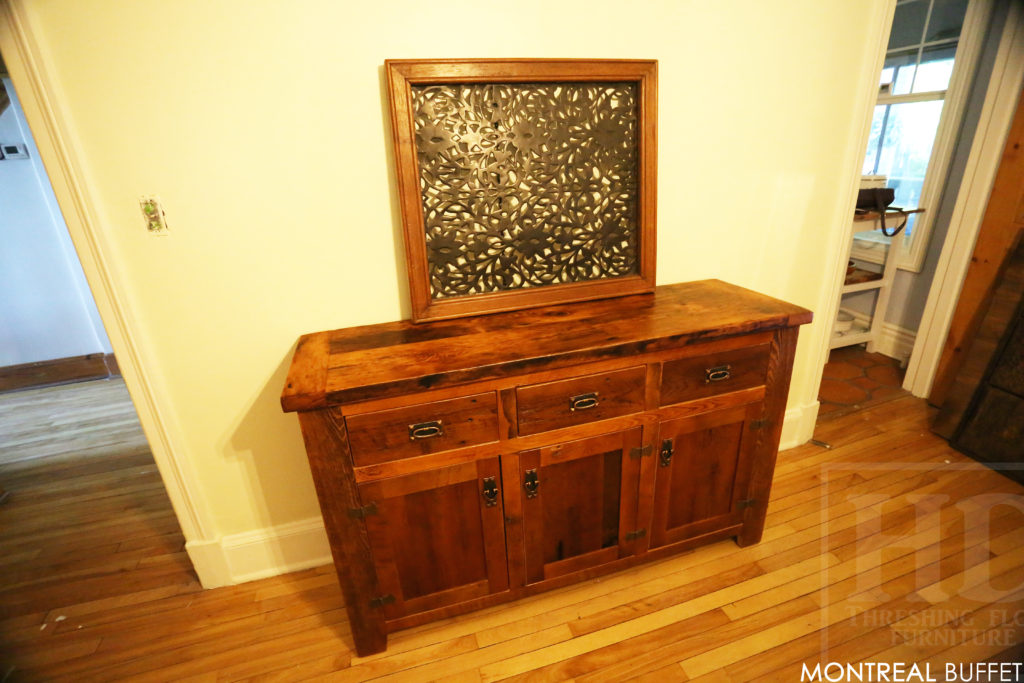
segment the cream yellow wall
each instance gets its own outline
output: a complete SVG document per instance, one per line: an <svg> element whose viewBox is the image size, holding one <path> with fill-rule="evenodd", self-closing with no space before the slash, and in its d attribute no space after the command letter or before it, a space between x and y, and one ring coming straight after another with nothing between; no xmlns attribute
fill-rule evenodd
<svg viewBox="0 0 1024 683"><path fill-rule="evenodd" d="M659 222L659 283L716 277L818 309L831 287L828 262L857 163L850 142L862 135L870 79L862 75L876 58L882 0L680 0L656 2L519 0L515 3L291 0L27 0L19 5L49 81L48 96L63 124L82 177L113 284L130 315L126 324L202 519L206 541L314 518L319 514L295 416L282 414L277 400L295 340L303 332L396 319L407 311L381 68L386 57L654 57L660 61ZM790 405L814 405L823 327L804 328ZM162 197L172 234L161 239L145 234L136 199L151 192Z"/></svg>

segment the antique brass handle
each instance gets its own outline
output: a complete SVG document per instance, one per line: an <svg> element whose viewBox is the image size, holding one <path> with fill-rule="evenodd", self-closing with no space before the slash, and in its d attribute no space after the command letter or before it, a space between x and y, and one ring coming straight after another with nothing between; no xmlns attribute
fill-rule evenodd
<svg viewBox="0 0 1024 683"><path fill-rule="evenodd" d="M482 495L484 499L486 507L493 507L497 505L498 492L495 477L485 477L483 481Z"/></svg>
<svg viewBox="0 0 1024 683"><path fill-rule="evenodd" d="M731 375L731 365L723 365L721 366L712 367L705 370L705 383L717 382L729 379Z"/></svg>
<svg viewBox="0 0 1024 683"><path fill-rule="evenodd" d="M536 469L529 469L524 474L524 485L523 483L527 498L533 498L537 495L539 487L539 482Z"/></svg>
<svg viewBox="0 0 1024 683"><path fill-rule="evenodd" d="M665 439L662 443L659 455L661 468L670 466L672 457L674 453L674 445L672 439Z"/></svg>
<svg viewBox="0 0 1024 683"><path fill-rule="evenodd" d="M443 428L441 419L427 422L409 425L408 427L410 440L420 440L440 436L444 434Z"/></svg>
<svg viewBox="0 0 1024 683"><path fill-rule="evenodd" d="M599 402L597 391L570 397L570 410L573 411L589 409L597 407Z"/></svg>

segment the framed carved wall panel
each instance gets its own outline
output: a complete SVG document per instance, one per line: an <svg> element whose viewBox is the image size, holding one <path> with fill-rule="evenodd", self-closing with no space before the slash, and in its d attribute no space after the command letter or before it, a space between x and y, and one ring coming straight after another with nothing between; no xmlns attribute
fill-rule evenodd
<svg viewBox="0 0 1024 683"><path fill-rule="evenodd" d="M388 60L386 67L414 322L653 291L655 269L655 230L657 62L636 60Z"/></svg>

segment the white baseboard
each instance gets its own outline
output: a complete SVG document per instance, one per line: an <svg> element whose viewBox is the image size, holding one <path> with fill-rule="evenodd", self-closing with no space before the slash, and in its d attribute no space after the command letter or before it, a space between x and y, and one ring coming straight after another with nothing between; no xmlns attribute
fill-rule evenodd
<svg viewBox="0 0 1024 683"><path fill-rule="evenodd" d="M780 450L784 450L802 445L812 438L817 418L819 407L819 403L815 401L812 403L787 409L784 419L780 442Z"/></svg>
<svg viewBox="0 0 1024 683"><path fill-rule="evenodd" d="M891 358L898 359L903 365L909 359L915 342L916 332L907 329L893 323L883 322L881 332L875 344L874 351ZM841 308L842 311L848 313L854 317L854 325L865 327L870 325L871 316L865 313L846 308Z"/></svg>
<svg viewBox="0 0 1024 683"><path fill-rule="evenodd" d="M236 584L328 564L332 561L330 549L322 519L318 517L223 537L217 540L186 543L186 548L204 589Z"/></svg>

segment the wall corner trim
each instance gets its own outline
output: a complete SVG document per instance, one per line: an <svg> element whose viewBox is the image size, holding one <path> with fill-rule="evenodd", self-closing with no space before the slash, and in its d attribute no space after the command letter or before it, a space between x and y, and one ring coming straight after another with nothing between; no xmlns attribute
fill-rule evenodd
<svg viewBox="0 0 1024 683"><path fill-rule="evenodd" d="M815 401L801 406L787 408L785 413L781 436L779 450L787 450L801 445L812 439L820 403Z"/></svg>
<svg viewBox="0 0 1024 683"><path fill-rule="evenodd" d="M804 381L791 387L790 400L805 401L805 406L816 405L824 367L829 357L832 326L839 306L847 258L855 200L860 181L860 168L867 142L878 89L878 76L883 66L888 39L896 4L895 0L876 3L869 9L871 32L866 38L859 79L854 88L856 95L853 109L860 122L859 134L850 135L842 154L843 168L848 169L842 182L835 189L838 200L834 203L833 214L827 225L834 226L824 252L825 270L817 301L811 307L815 313L815 322L809 326L805 352L812 375ZM788 448L803 441L788 442L784 430L781 448ZM800 434L807 433L807 440L813 432L813 419L809 427L804 425Z"/></svg>
<svg viewBox="0 0 1024 683"><path fill-rule="evenodd" d="M204 589L216 588L233 584L225 557L219 539L218 540L186 541L185 548L200 582Z"/></svg>
<svg viewBox="0 0 1024 683"><path fill-rule="evenodd" d="M195 541L186 543L186 549L204 589L232 585L330 564L332 560L329 545L321 516L225 536L209 541Z"/></svg>

